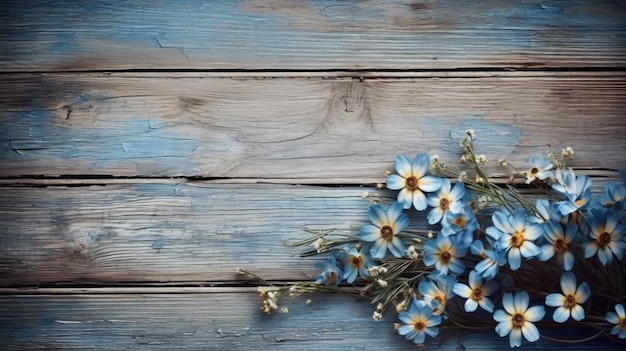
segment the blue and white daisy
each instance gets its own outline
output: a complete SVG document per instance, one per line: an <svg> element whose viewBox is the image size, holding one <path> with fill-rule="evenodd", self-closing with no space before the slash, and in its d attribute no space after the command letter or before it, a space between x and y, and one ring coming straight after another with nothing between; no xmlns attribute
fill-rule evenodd
<svg viewBox="0 0 626 351"><path fill-rule="evenodd" d="M470 206L466 206L458 212L448 211L441 222L442 229L441 229L440 233L446 236L458 236L460 240L465 246L469 246L473 240L475 230L478 229L478 222L474 213Z"/></svg>
<svg viewBox="0 0 626 351"><path fill-rule="evenodd" d="M464 205L462 201L465 194L465 185L461 182L457 182L452 188L449 179L445 178L442 181L441 187L438 192L432 194L427 197L427 204L432 208L427 217L428 222L432 225L440 222L445 214L449 211L457 213L462 210Z"/></svg>
<svg viewBox="0 0 626 351"><path fill-rule="evenodd" d="M453 287L453 292L460 297L467 299L464 305L465 312L474 312L479 305L485 310L489 312L493 312L494 303L486 296L492 295L497 289L497 284L493 281L484 281L480 274L472 269L469 274L468 284L455 283Z"/></svg>
<svg viewBox="0 0 626 351"><path fill-rule="evenodd" d="M611 210L593 208L589 211L590 217L589 223L590 227L589 237L585 246L584 258L589 258L597 254L599 260L604 265L612 262L614 257L621 261L624 250L626 250L626 242L622 241L626 232L626 225L620 224L620 217L618 213Z"/></svg>
<svg viewBox="0 0 626 351"><path fill-rule="evenodd" d="M529 307L529 294L523 290L514 294L510 293L504 294L502 301L503 309L496 310L493 316L494 320L498 322L495 330L501 338L509 334L509 343L511 348L521 346L522 342L522 336L530 342L538 341L540 335L538 329L533 323L542 319L545 314L544 306L540 305Z"/></svg>
<svg viewBox="0 0 626 351"><path fill-rule="evenodd" d="M413 299L413 300L409 309L400 313L398 318L405 324L398 326L398 333L409 340L413 340L416 344L420 344L424 343L426 334L432 337L438 336L438 330L437 325L441 324L441 316L433 314L433 311L429 304L421 300Z"/></svg>
<svg viewBox="0 0 626 351"><path fill-rule="evenodd" d="M559 265L561 265L565 271L569 271L573 268L574 262L574 256L571 250L571 246L576 238L577 228L576 226L570 223L565 223L565 230L564 232L561 223L553 219L549 219L544 226L544 238L548 242L541 247L541 252L537 257L542 261L546 261L556 254Z"/></svg>
<svg viewBox="0 0 626 351"><path fill-rule="evenodd" d="M341 283L343 272L339 267L337 263L335 255L331 255L327 261L321 262L315 265L324 271L318 275L315 284L321 284L337 286Z"/></svg>
<svg viewBox="0 0 626 351"><path fill-rule="evenodd" d="M617 335L621 339L626 339L626 313L623 305L619 304L615 304L615 312L610 311L606 315L606 321L615 325L610 332L611 335Z"/></svg>
<svg viewBox="0 0 626 351"><path fill-rule="evenodd" d="M359 248L355 247L351 247L344 249L345 251L339 255L339 259L342 261L344 268L343 278L350 284L354 282L359 275L362 279L368 277L368 268L374 265L373 259L369 254L369 249L368 245L364 245Z"/></svg>
<svg viewBox="0 0 626 351"><path fill-rule="evenodd" d="M409 226L409 222L408 217L403 212L403 208L402 204L398 202L394 202L386 213L379 205L370 206L368 210L368 216L372 224L363 225L360 230L360 239L366 242L373 242L371 249L372 258L384 258L388 250L396 257L402 257L407 250L404 244L396 235Z"/></svg>
<svg viewBox="0 0 626 351"><path fill-rule="evenodd" d="M560 283L562 293L552 293L547 296L545 300L545 305L553 307L557 307L553 315L553 320L558 323L564 323L570 316L577 321L581 321L585 316L585 312L581 305L581 304L585 303L590 296L591 292L589 285L584 282L577 286L576 285L576 278L572 272L566 272L561 276Z"/></svg>
<svg viewBox="0 0 626 351"><path fill-rule="evenodd" d="M419 211L427 209L427 199L424 192L434 192L440 189L442 182L442 178L428 174L430 166L430 157L426 154L422 153L417 155L411 163L406 156L402 155L396 156L395 163L396 174L389 175L386 182L387 188L393 190L400 190L397 197L398 202L403 204L404 209L408 209L412 206Z"/></svg>
<svg viewBox="0 0 626 351"><path fill-rule="evenodd" d="M435 265L436 269L445 275L450 271L456 274L462 274L465 269L465 264L459 259L466 255L468 248L464 245L455 237L443 235L439 234L436 239L427 241L424 247L425 256L423 259L424 264L430 266Z"/></svg>
<svg viewBox="0 0 626 351"><path fill-rule="evenodd" d="M433 314L438 315L442 314L449 299L454 296L453 287L456 282L456 278L452 275L443 275L441 272L435 271L430 275L431 279L419 283L418 290L422 295L424 300L429 303L433 310Z"/></svg>
<svg viewBox="0 0 626 351"><path fill-rule="evenodd" d="M554 177L554 173L552 172L553 164L547 159L543 157L532 157L528 160L532 167L526 172L526 184L530 184L532 182L537 179L544 180L550 177Z"/></svg>
<svg viewBox="0 0 626 351"><path fill-rule="evenodd" d="M556 182L552 185L553 190L559 194L564 198L564 201L558 202L558 208L560 213L564 216L576 211L579 209L585 209L589 204L591 200L591 188L590 188L592 181L588 175L584 175L576 176L573 171L570 170L564 171L558 168L555 172L555 178Z"/></svg>
<svg viewBox="0 0 626 351"><path fill-rule="evenodd" d="M532 223L527 220L526 213L521 209L516 209L514 213L509 216L500 211L494 212L492 219L494 226L486 228L486 233L493 239L498 241L499 247L507 251L508 262L511 270L517 270L521 265L521 258L531 258L541 254L541 249L533 241L543 236L543 229L541 225L537 223Z"/></svg>

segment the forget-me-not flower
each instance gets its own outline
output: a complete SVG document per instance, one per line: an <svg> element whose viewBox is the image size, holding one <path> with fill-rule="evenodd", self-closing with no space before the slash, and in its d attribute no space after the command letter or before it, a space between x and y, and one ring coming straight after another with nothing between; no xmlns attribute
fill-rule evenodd
<svg viewBox="0 0 626 351"><path fill-rule="evenodd" d="M594 208L589 211L590 215L589 223L590 227L589 238L585 246L585 250L584 257L588 258L593 256L597 253L600 262L604 265L612 262L614 256L619 260L623 258L623 253L626 248L626 243L622 240L626 232L626 225L621 224L619 214L611 210Z"/></svg>
<svg viewBox="0 0 626 351"><path fill-rule="evenodd" d="M429 304L421 300L413 299L413 300L409 309L400 313L398 318L405 324L398 326L398 333L407 339L412 340L417 344L422 344L425 340L425 336L428 335L434 338L438 333L437 325L441 324L441 316L433 314L433 311Z"/></svg>
<svg viewBox="0 0 626 351"><path fill-rule="evenodd" d="M368 245L364 245L359 248L353 246L346 249L339 257L344 266L344 272L343 277L350 284L354 282L358 276L364 278L368 276L368 268L374 265L373 258L368 254L369 249Z"/></svg>
<svg viewBox="0 0 626 351"><path fill-rule="evenodd" d="M497 288L497 284L493 281L484 281L480 274L472 269L469 274L468 284L455 283L453 287L453 292L459 296L467 299L464 305L465 312L472 312L476 310L479 305L485 310L489 312L493 312L494 303L486 296L489 296L495 292Z"/></svg>
<svg viewBox="0 0 626 351"><path fill-rule="evenodd" d="M432 208L427 217L428 222L432 225L438 223L448 211L457 212L461 211L463 208L463 203L462 201L465 194L465 187L462 182L458 182L452 187L449 179L445 178L442 181L441 187L438 192L432 194L427 197L427 204Z"/></svg>
<svg viewBox="0 0 626 351"><path fill-rule="evenodd" d="M397 234L409 226L409 222L408 217L403 212L403 208L402 204L398 202L394 202L386 213L379 205L370 206L368 210L368 216L372 224L367 224L360 228L360 239L366 242L374 242L371 251L372 257L377 258L384 258L388 249L395 257L402 257L406 251L404 243L398 238Z"/></svg>
<svg viewBox="0 0 626 351"><path fill-rule="evenodd" d="M577 288L576 283L576 278L572 272L565 272L562 276L560 282L561 289L563 293L552 293L547 296L545 300L545 305L553 307L557 307L553 315L554 322L562 323L566 321L570 316L577 321L584 319L586 313L580 304L584 303L590 297L591 291L589 285L583 281Z"/></svg>
<svg viewBox="0 0 626 351"><path fill-rule="evenodd" d="M545 314L544 306L540 305L529 307L529 294L523 290L514 294L510 293L504 294L502 301L503 309L496 310L493 316L494 320L499 322L495 329L501 338L509 334L510 348L522 346L522 336L530 342L538 341L540 335L538 329L533 323L542 319Z"/></svg>
<svg viewBox="0 0 626 351"><path fill-rule="evenodd" d="M565 223L565 232L561 224L561 223L553 219L549 219L544 226L544 237L548 242L541 247L541 252L538 257L542 261L548 260L556 254L559 265L561 265L565 271L569 271L573 268L574 262L574 256L571 250L571 245L573 244L576 237L577 227L570 223Z"/></svg>
<svg viewBox="0 0 626 351"><path fill-rule="evenodd" d="M611 335L618 335L618 338L622 339L626 339L626 313L623 305L619 304L615 304L615 312L610 311L606 315L606 321L615 325L610 332Z"/></svg>
<svg viewBox="0 0 626 351"><path fill-rule="evenodd" d="M533 241L543 236L543 229L541 225L537 223L532 223L528 221L524 210L517 208L513 214L509 216L500 211L495 211L492 217L494 226L488 227L485 232L493 239L498 241L499 247L507 251L508 262L511 270L517 270L521 265L521 258L531 258L541 253L541 249Z"/></svg>
<svg viewBox="0 0 626 351"><path fill-rule="evenodd" d="M465 269L465 264L459 259L467 254L467 247L461 243L459 241L456 237L441 235L440 233L436 239L427 241L424 247L424 254L423 263L429 266L435 265L436 269L445 275L450 271L456 274L462 274Z"/></svg>
<svg viewBox="0 0 626 351"><path fill-rule="evenodd" d="M591 200L591 188L590 188L592 181L588 175L584 175L576 176L573 171L557 169L555 172L555 178L556 182L552 185L553 190L559 194L564 198L564 201L558 202L558 208L560 213L564 216L576 211L579 209L585 209Z"/></svg>
<svg viewBox="0 0 626 351"><path fill-rule="evenodd" d="M331 255L327 261L321 262L315 265L319 268L323 270L317 277L315 284L323 284L336 286L342 281L343 272L337 264L335 255Z"/></svg>
<svg viewBox="0 0 626 351"><path fill-rule="evenodd" d="M406 156L402 155L396 156L395 163L396 174L389 175L386 182L387 188L394 190L400 190L396 199L403 204L404 209L409 209L412 205L419 211L427 209L427 199L424 192L435 192L441 187L442 181L440 177L428 174L430 166L430 157L426 154L420 152L411 163Z"/></svg>

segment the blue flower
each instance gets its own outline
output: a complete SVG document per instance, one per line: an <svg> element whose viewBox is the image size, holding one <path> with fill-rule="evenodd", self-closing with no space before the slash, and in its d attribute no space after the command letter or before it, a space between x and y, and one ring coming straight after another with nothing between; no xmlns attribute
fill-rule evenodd
<svg viewBox="0 0 626 351"><path fill-rule="evenodd" d="M577 227L570 223L566 223L564 232L561 223L553 219L549 219L544 226L544 237L549 242L541 247L541 252L538 257L542 261L548 260L556 254L558 262L562 266L564 270L569 271L573 268L574 262L574 256L571 250L571 245L573 244L576 237Z"/></svg>
<svg viewBox="0 0 626 351"><path fill-rule="evenodd" d="M494 293L497 289L497 284L493 281L484 282L482 276L477 272L472 270L469 274L468 284L455 283L453 287L453 292L459 296L467 299L464 305L465 312L472 312L476 310L479 305L485 310L489 312L493 312L493 302L487 297Z"/></svg>
<svg viewBox="0 0 626 351"><path fill-rule="evenodd" d="M418 284L418 291L422 294L424 301L430 304L433 310L433 314L438 315L442 314L448 299L454 296L453 287L456 282L456 278L452 275L445 275L441 274L435 275L431 274L430 276L433 280L427 280Z"/></svg>
<svg viewBox="0 0 626 351"><path fill-rule="evenodd" d="M504 310L500 309L496 311L493 316L494 320L498 322L495 331L502 337L509 335L510 348L522 346L522 336L530 342L538 341L540 335L538 329L533 323L542 319L545 314L544 306L540 305L529 307L529 296L525 291L521 291L514 294L510 293L503 294L502 303Z"/></svg>
<svg viewBox="0 0 626 351"><path fill-rule="evenodd" d="M563 197L565 201L557 202L560 214L564 216L576 211L579 209L585 209L590 202L591 198L591 191L590 186L592 182L588 175L575 176L574 171L564 171L557 169L555 173L555 178L556 182L552 185L553 190L555 191Z"/></svg>
<svg viewBox="0 0 626 351"><path fill-rule="evenodd" d="M463 204L462 200L465 194L465 188L463 182L457 182L451 190L451 184L448 178L444 178L439 191L428 196L427 201L428 206L431 206L432 208L427 217L429 224L433 225L439 222L448 211L451 211L457 213L463 209Z"/></svg>
<svg viewBox="0 0 626 351"><path fill-rule="evenodd" d="M615 211L620 211L624 209L624 202L626 198L626 185L622 184L613 183L605 184L605 191L600 197L599 202L603 207L610 208Z"/></svg>
<svg viewBox="0 0 626 351"><path fill-rule="evenodd" d="M576 284L576 278L572 272L565 272L561 277L560 284L563 294L557 293L552 293L547 296L545 300L545 305L553 307L557 307L553 315L554 322L563 323L571 316L575 321L581 321L585 316L585 312L580 304L584 303L590 297L591 291L589 285L584 282L577 287Z"/></svg>
<svg viewBox="0 0 626 351"><path fill-rule="evenodd" d="M484 250L484 257L474 268L482 277L488 280L492 279L496 276L499 271L499 267L505 265L507 261L506 258L506 251L497 249L493 249L489 250Z"/></svg>
<svg viewBox="0 0 626 351"><path fill-rule="evenodd" d="M460 274L464 272L465 266L459 258L465 256L467 252L467 248L454 237L450 237L443 235L438 235L436 240L429 240L424 246L425 257L423 259L423 263L429 266L435 265L436 269L445 275L450 271L456 274Z"/></svg>
<svg viewBox="0 0 626 351"><path fill-rule="evenodd" d="M334 285L335 286L339 285L342 279L343 272L337 264L336 257L333 255L331 255L328 261L317 263L316 267L324 270L318 276L315 283L318 284Z"/></svg>
<svg viewBox="0 0 626 351"><path fill-rule="evenodd" d="M600 262L604 265L612 262L614 256L621 261L623 256L623 252L626 248L626 243L622 240L626 232L626 226L621 224L619 214L613 211L604 209L598 209L594 208L589 211L590 215L589 225L590 225L589 239L586 243L584 257L588 258L593 256L597 253Z"/></svg>
<svg viewBox="0 0 626 351"><path fill-rule="evenodd" d="M395 160L395 167L397 174L393 174L388 176L386 184L388 189L395 190L401 190L396 199L403 204L404 209L409 209L412 205L419 211L427 209L427 200L424 192L436 192L441 186L442 182L442 178L432 175L428 175L430 164L430 160L427 154L422 153L417 155L411 164L406 156L402 155L398 155Z"/></svg>
<svg viewBox="0 0 626 351"><path fill-rule="evenodd" d="M511 270L517 270L521 265L521 257L527 258L531 258L541 253L541 249L532 242L543 235L543 229L541 225L537 223L532 223L527 220L526 213L521 209L516 209L513 215L509 216L499 211L494 212L492 218L494 226L488 227L485 232L493 239L498 241L498 247L507 251L508 261Z"/></svg>
<svg viewBox="0 0 626 351"><path fill-rule="evenodd" d="M615 309L616 313L611 311L606 314L606 321L615 325L610 332L611 335L618 335L618 338L622 339L626 339L626 313L624 307L620 304L616 304Z"/></svg>
<svg viewBox="0 0 626 351"><path fill-rule="evenodd" d="M537 211L534 216L529 216L528 220L533 223L538 223L543 224L549 220L549 219L560 220L562 217L558 210L558 206L551 202L547 199L538 199L536 205Z"/></svg>
<svg viewBox="0 0 626 351"><path fill-rule="evenodd" d="M434 337L438 334L437 325L441 324L441 316L433 314L433 311L429 304L420 300L413 299L413 300L409 309L400 313L398 318L405 324L398 326L398 333L405 336L405 339L412 340L417 344L422 344L425 340L425 334Z"/></svg>
<svg viewBox="0 0 626 351"><path fill-rule="evenodd" d="M549 160L542 157L532 157L528 160L532 167L526 172L526 184L529 184L535 180L535 179L544 180L550 177L553 177L554 175L552 171L553 165Z"/></svg>
<svg viewBox="0 0 626 351"><path fill-rule="evenodd" d="M458 236L460 240L465 246L469 246L473 240L474 232L478 227L478 222L471 207L467 206L457 213L450 211L446 213L441 223L442 228L440 233L446 236Z"/></svg>
<svg viewBox="0 0 626 351"><path fill-rule="evenodd" d="M388 249L396 257L402 257L406 251L405 245L396 235L409 226L409 222L408 218L402 211L402 204L398 202L394 202L386 213L379 205L370 206L368 210L368 217L373 224L368 224L362 227L360 231L360 239L366 242L374 242L371 251L372 257L377 258L384 258Z"/></svg>
<svg viewBox="0 0 626 351"><path fill-rule="evenodd" d="M372 257L366 252L369 251L368 245L364 245L359 249L352 247L347 248L339 257L344 265L344 271L343 278L347 280L348 283L353 283L356 279L358 274L362 278L368 277L368 268L374 265Z"/></svg>

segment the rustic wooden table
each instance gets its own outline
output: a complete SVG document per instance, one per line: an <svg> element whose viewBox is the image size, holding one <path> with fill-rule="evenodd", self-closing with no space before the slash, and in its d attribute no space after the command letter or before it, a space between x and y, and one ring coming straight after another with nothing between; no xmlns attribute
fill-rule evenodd
<svg viewBox="0 0 626 351"><path fill-rule="evenodd" d="M315 296L313 303L295 302L287 315L263 316L255 288L236 274L236 267L244 265L274 282L308 279L317 274L314 258L299 258L283 241L306 237L305 228L348 228L367 223L365 191L392 195L374 188L392 168L395 155L428 152L448 161L459 159L458 141L466 129L475 129L483 153L524 165L530 155L546 154L548 144L558 149L571 145L576 152L571 165L592 175L598 191L626 165L626 5L619 1L323 1L158 1L3 1L0 7L0 344L5 349L142 349L395 350L416 348L391 330L396 317L390 312L380 323L371 320L373 306L344 296ZM449 331L424 347L449 350L506 349L509 343L495 334ZM523 348L557 349L564 346L543 340ZM592 349L621 346L601 343L584 346ZM507 176L496 166L489 168L494 177Z"/></svg>

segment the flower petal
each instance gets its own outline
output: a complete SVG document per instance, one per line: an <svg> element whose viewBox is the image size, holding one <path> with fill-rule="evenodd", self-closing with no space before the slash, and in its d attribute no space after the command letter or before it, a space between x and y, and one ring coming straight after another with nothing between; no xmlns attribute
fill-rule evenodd
<svg viewBox="0 0 626 351"><path fill-rule="evenodd" d="M442 185L442 178L441 178L437 176L430 175L426 175L428 176L421 177L419 180L419 188L424 191L427 192L434 192L440 189Z"/></svg>
<svg viewBox="0 0 626 351"><path fill-rule="evenodd" d="M565 298L565 296L559 293L552 293L548 295L547 294L545 301L546 306L555 307L563 306Z"/></svg>
<svg viewBox="0 0 626 351"><path fill-rule="evenodd" d="M570 310L562 306L559 306L555 311L553 315L553 320L558 323L564 323L570 316Z"/></svg>
<svg viewBox="0 0 626 351"><path fill-rule="evenodd" d="M360 228L359 238L364 241L369 242L373 242L377 240L381 237L380 228L372 224L366 224Z"/></svg>
<svg viewBox="0 0 626 351"><path fill-rule="evenodd" d="M527 309L524 315L525 320L529 322L536 322L542 319L545 315L545 309L543 305L537 305L531 307Z"/></svg>
<svg viewBox="0 0 626 351"><path fill-rule="evenodd" d="M386 184L387 188L393 190L399 190L405 187L406 185L406 179L396 174L392 174L387 177Z"/></svg>
<svg viewBox="0 0 626 351"><path fill-rule="evenodd" d="M383 226L388 224L387 214L385 212L381 207L377 205L373 205L368 208L368 216L371 222L375 225L379 227L383 227Z"/></svg>
<svg viewBox="0 0 626 351"><path fill-rule="evenodd" d="M530 342L534 342L538 340L540 336L539 332L537 328L534 324L530 323L524 323L523 327L521 329L522 335L523 333L524 338Z"/></svg>
<svg viewBox="0 0 626 351"><path fill-rule="evenodd" d="M509 340L510 346L511 348L516 347L518 347L522 345L522 332L520 328L515 328L513 329L512 329L509 335Z"/></svg>
<svg viewBox="0 0 626 351"><path fill-rule="evenodd" d="M583 320L585 317L585 312L581 305L575 305L571 310L571 315L574 320L579 321Z"/></svg>
<svg viewBox="0 0 626 351"><path fill-rule="evenodd" d="M573 273L571 272L566 272L562 274L560 281L560 285L564 295L566 296L569 295L574 295L576 292L577 287L576 284L576 279Z"/></svg>
<svg viewBox="0 0 626 351"><path fill-rule="evenodd" d="M398 193L397 197L397 201L403 204L403 208L405 209L409 209L411 207L413 199L413 192L405 188L401 188L403 189Z"/></svg>
<svg viewBox="0 0 626 351"><path fill-rule="evenodd" d="M421 211L425 210L427 207L427 202L426 197L423 192L419 190L416 190L412 192L413 199L413 206L414 206L416 210Z"/></svg>
<svg viewBox="0 0 626 351"><path fill-rule="evenodd" d="M513 325L511 321L510 320L506 320L501 322L497 325L495 329L496 333L501 337L503 337L510 333L513 327ZM498 310L501 311L503 310Z"/></svg>
<svg viewBox="0 0 626 351"><path fill-rule="evenodd" d="M400 176L404 178L408 178L412 176L411 162L409 160L405 155L398 155L395 159L395 168L397 172Z"/></svg>
<svg viewBox="0 0 626 351"><path fill-rule="evenodd" d="M529 300L529 294L524 291L518 291L514 296L513 304L515 309L516 313L521 313L527 309L528 308Z"/></svg>
<svg viewBox="0 0 626 351"><path fill-rule="evenodd" d="M412 163L412 175L418 178L422 178L428 171L430 167L430 159L428 155L424 153L421 153L416 155Z"/></svg>
<svg viewBox="0 0 626 351"><path fill-rule="evenodd" d="M469 286L461 283L455 283L452 290L456 294L461 297L465 298L469 298L471 295L473 291Z"/></svg>
<svg viewBox="0 0 626 351"><path fill-rule="evenodd" d="M485 310L489 312L493 312L494 303L493 305L493 303L489 298L483 297L483 299L479 301L479 305Z"/></svg>
<svg viewBox="0 0 626 351"><path fill-rule="evenodd" d="M465 303L464 306L465 311L468 312L473 312L477 309L478 305L478 303L474 300L470 298L468 298Z"/></svg>

